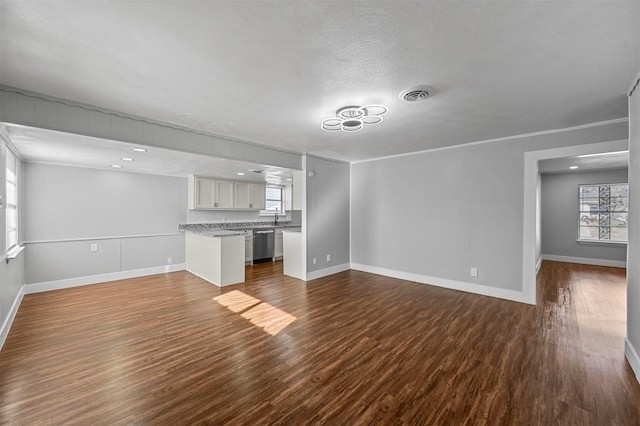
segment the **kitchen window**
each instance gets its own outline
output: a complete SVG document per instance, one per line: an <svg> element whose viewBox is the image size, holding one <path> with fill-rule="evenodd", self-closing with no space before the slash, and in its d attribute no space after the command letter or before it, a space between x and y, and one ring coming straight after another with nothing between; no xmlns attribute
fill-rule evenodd
<svg viewBox="0 0 640 426"><path fill-rule="evenodd" d="M284 212L284 204L283 187L279 186L272 186L268 185L266 188L266 194L265 213L268 214L276 214L274 213L283 214Z"/></svg>
<svg viewBox="0 0 640 426"><path fill-rule="evenodd" d="M579 185L579 241L593 241L626 243L628 239L628 220L629 192L627 182L617 184L601 184Z"/></svg>
<svg viewBox="0 0 640 426"><path fill-rule="evenodd" d="M19 163L17 157L8 149L6 149L6 198L5 202L6 228L6 252L9 254L18 250L19 235L18 204L18 179ZM13 257L8 255L9 258Z"/></svg>

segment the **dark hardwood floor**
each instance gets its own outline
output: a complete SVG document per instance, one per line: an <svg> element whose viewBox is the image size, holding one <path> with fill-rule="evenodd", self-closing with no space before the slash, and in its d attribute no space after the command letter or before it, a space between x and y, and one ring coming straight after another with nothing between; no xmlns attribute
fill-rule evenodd
<svg viewBox="0 0 640 426"><path fill-rule="evenodd" d="M550 262L544 262L538 278L538 305L532 306L353 271L305 283L282 275L282 263L247 266L247 283L220 289L184 271L25 296L0 356L0 424L67 424L90 425L138 424L351 425L363 424L424 425L640 425L640 387L624 356L626 283L623 269Z"/></svg>

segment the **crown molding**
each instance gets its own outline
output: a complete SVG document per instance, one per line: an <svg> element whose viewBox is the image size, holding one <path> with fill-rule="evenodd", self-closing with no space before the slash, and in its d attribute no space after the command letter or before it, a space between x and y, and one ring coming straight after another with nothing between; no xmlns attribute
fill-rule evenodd
<svg viewBox="0 0 640 426"><path fill-rule="evenodd" d="M559 129L555 129L536 132L503 137L472 142L449 146L435 148L405 153L386 156L363 160L354 161L350 164L356 164L369 162L414 155L431 152L441 151L491 143L499 142L511 140L548 135L584 129L620 123L628 122L628 117L621 118L591 123Z"/></svg>

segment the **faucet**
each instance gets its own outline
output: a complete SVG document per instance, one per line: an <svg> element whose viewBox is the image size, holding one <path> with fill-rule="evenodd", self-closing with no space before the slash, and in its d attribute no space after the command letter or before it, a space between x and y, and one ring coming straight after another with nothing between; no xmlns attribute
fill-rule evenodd
<svg viewBox="0 0 640 426"><path fill-rule="evenodd" d="M275 211L274 222L274 226L277 226L278 222L278 209L276 206Z"/></svg>

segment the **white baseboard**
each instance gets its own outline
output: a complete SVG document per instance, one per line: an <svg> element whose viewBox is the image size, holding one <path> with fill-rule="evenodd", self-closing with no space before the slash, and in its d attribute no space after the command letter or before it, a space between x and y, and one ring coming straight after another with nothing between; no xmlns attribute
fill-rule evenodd
<svg viewBox="0 0 640 426"><path fill-rule="evenodd" d="M517 291L487 286L473 283L457 281L406 272L383 268L360 264L351 264L351 269L367 272L399 279L456 290L514 301L524 303L528 303L522 291Z"/></svg>
<svg viewBox="0 0 640 426"><path fill-rule="evenodd" d="M640 384L640 358L638 354L628 339L625 338L625 354L628 361L631 367L635 374L637 380Z"/></svg>
<svg viewBox="0 0 640 426"><path fill-rule="evenodd" d="M541 256L541 260L546 260L562 262L574 263L591 265L602 266L614 267L625 268L627 267L627 261L619 261L599 259L585 258L565 256L550 255L545 254Z"/></svg>
<svg viewBox="0 0 640 426"><path fill-rule="evenodd" d="M24 285L24 294L29 294L74 287L106 282L152 275L185 270L186 264L182 263L180 264L168 265L148 268L116 272L104 274L88 276L59 280L29 284Z"/></svg>
<svg viewBox="0 0 640 426"><path fill-rule="evenodd" d="M536 265L536 276L537 276L541 267L542 261L544 260L544 256L541 255Z"/></svg>
<svg viewBox="0 0 640 426"><path fill-rule="evenodd" d="M9 313L5 320L0 329L0 350L1 350L7 337L12 324L22 300L25 293L24 290L24 284L20 289L9 311Z"/></svg>
<svg viewBox="0 0 640 426"><path fill-rule="evenodd" d="M331 267L311 272L306 273L304 280L308 281L320 278L331 275L351 269L351 265L348 263L338 265Z"/></svg>

